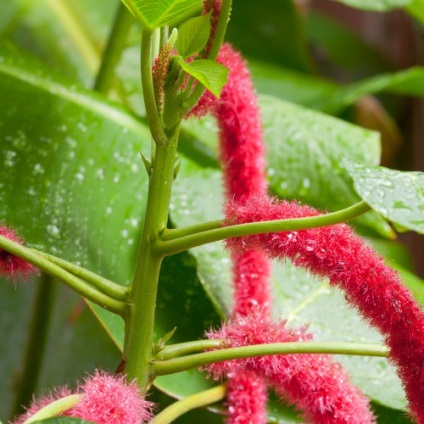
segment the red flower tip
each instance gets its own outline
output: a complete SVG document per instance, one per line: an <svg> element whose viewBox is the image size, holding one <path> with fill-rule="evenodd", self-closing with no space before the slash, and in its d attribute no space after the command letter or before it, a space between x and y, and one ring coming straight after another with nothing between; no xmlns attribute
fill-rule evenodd
<svg viewBox="0 0 424 424"><path fill-rule="evenodd" d="M24 260L0 248L0 275L5 277L10 278L15 281L18 276L26 278L33 274L36 274L38 271L36 267ZM23 240L18 236L15 230L5 226L0 225L0 235L13 241L20 244L23 244Z"/></svg>
<svg viewBox="0 0 424 424"><path fill-rule="evenodd" d="M87 378L80 389L83 394L82 400L65 413L68 416L79 418L99 424L142 424L152 418L153 403L146 400L140 396L139 390L135 382L127 383L124 376L112 376L104 372L96 371L94 375Z"/></svg>
<svg viewBox="0 0 424 424"><path fill-rule="evenodd" d="M223 165L227 197L239 202L244 202L253 195L265 195L267 191L267 182L265 172L264 146L261 125L259 109L249 70L241 55L228 44L223 44L218 56L218 62L229 68L230 72L227 83L222 90L221 97L217 100L209 91L204 94L195 108L188 115L199 117L203 116L207 113L211 113L217 118L220 132L220 158Z"/></svg>
<svg viewBox="0 0 424 424"><path fill-rule="evenodd" d="M347 375L340 365L332 361L331 357L327 355L307 354L297 355L276 355L221 362L207 367L208 371L216 378L228 377L241 375L247 371L265 379L277 392L282 398L295 405L304 412L305 418L308 422L323 424L335 423L340 424L366 424L376 422L370 410L368 399L354 386L350 383ZM303 329L294 330L286 328L284 321L270 322L264 315L262 311L258 310L247 316L236 316L232 322L224 325L220 330L208 332L208 337L225 339L228 347L233 347L267 343L309 341L312 336ZM240 411L241 416L247 416L244 412ZM243 401L243 394L237 393ZM248 420L243 422L257 422Z"/></svg>
<svg viewBox="0 0 424 424"><path fill-rule="evenodd" d="M93 376L89 376L75 394L82 394L81 400L71 408L61 415L78 418L98 424L142 424L150 420L153 416L152 412L154 405L152 402L147 401L139 394L139 390L135 382L127 383L124 376L113 376L101 371L96 371ZM55 390L51 393L38 399L33 401L31 405L24 414L18 417L12 424L22 424L33 415L41 409L53 402L67 396L73 394L66 386Z"/></svg>

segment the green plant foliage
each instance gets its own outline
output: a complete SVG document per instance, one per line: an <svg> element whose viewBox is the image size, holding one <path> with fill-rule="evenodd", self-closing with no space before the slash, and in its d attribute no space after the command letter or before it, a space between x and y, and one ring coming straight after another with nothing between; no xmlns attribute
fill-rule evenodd
<svg viewBox="0 0 424 424"><path fill-rule="evenodd" d="M358 100L366 95L375 94L382 92L405 95L416 96L424 96L424 68L420 67L415 67L407 70L394 73L380 75L351 85L340 89L327 99L323 99L317 106L322 110L328 113L336 114L348 106L353 104Z"/></svg>
<svg viewBox="0 0 424 424"><path fill-rule="evenodd" d="M190 19L182 24L179 28L178 32L178 36L176 44L176 48L179 54L185 59L186 59L200 52L205 46L209 38L211 28L210 21L211 13Z"/></svg>
<svg viewBox="0 0 424 424"><path fill-rule="evenodd" d="M413 230L424 235L424 173L420 172L401 172L382 167L369 167L349 161L345 161L345 166L354 181L354 185L357 192L371 207L382 215L387 219L407 229Z"/></svg>
<svg viewBox="0 0 424 424"><path fill-rule="evenodd" d="M173 24L197 10L200 10L202 2L201 0L122 0L122 1L147 30L152 30L159 27Z"/></svg>
<svg viewBox="0 0 424 424"><path fill-rule="evenodd" d="M228 70L225 66L210 60L204 59L196 60L187 64L182 57L178 57L178 61L184 71L195 78L217 97L219 97L222 89L227 80L228 74Z"/></svg>
<svg viewBox="0 0 424 424"><path fill-rule="evenodd" d="M378 165L380 154L379 134L347 123L337 119L268 97L262 97L261 102L266 138L268 145L268 174L272 190L281 197L295 198L320 208L342 209L348 205L355 203L358 199L352 188L342 163L342 155L356 157L358 161L368 164ZM368 214L358 220L365 226L373 228L382 235L390 236L391 232L386 223L373 214ZM363 145L358 144L359 139Z"/></svg>
<svg viewBox="0 0 424 424"><path fill-rule="evenodd" d="M267 0L266 8L262 2L239 0L233 0L233 9L227 31L226 38L247 57L280 65L303 72L310 72L312 65L307 48L302 19L298 10L292 0Z"/></svg>
<svg viewBox="0 0 424 424"><path fill-rule="evenodd" d="M139 217L143 216L147 177L138 152L141 143L145 153L150 143L150 136L145 127L120 108L113 106L101 97L65 84L57 75L45 74L38 63L7 49L1 49L0 78L3 107L12 101L20 107L1 117L0 137L8 142L0 144L0 155L2 159L0 196L1 200L0 220L17 228L30 244L86 266L123 284L127 284L132 276L134 256L137 248ZM172 341L185 341L201 337L205 329L218 322L220 318L202 289L196 274L196 264L188 254L172 257L165 262L161 278L161 290L158 301L157 339L177 325L178 330ZM120 318L100 308L92 306L106 330L118 346L123 346L123 323ZM183 374L178 388L191 387ZM26 69L37 70L36 76L32 76ZM22 112L27 117L23 123L20 118ZM32 96L36 101L28 103L28 96ZM192 383L193 390L199 388ZM55 190L50 189L55 182Z"/></svg>
<svg viewBox="0 0 424 424"><path fill-rule="evenodd" d="M424 1L422 0L413 0L406 8L407 12L409 13L415 18L422 24L424 24Z"/></svg>
<svg viewBox="0 0 424 424"><path fill-rule="evenodd" d="M404 7L410 4L414 0L334 0L347 5L360 9L380 12L387 11L398 8Z"/></svg>

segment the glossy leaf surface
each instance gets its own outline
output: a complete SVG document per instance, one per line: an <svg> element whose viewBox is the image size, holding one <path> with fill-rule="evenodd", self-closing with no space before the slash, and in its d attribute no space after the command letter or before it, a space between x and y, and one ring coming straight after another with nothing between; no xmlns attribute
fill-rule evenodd
<svg viewBox="0 0 424 424"><path fill-rule="evenodd" d="M217 97L220 97L221 91L227 80L229 71L225 66L210 60L202 59L187 63L180 56L178 61L184 71L196 79Z"/></svg>
<svg viewBox="0 0 424 424"><path fill-rule="evenodd" d="M346 167L353 179L355 188L359 195L375 210L389 220L405 228L424 234L424 173L420 172L405 172L397 171L382 167L367 167L361 164L354 163L350 161L346 161Z"/></svg>
<svg viewBox="0 0 424 424"><path fill-rule="evenodd" d="M197 9L201 9L202 1L200 0L121 0L142 24L147 29L152 30L161 26L170 25L181 19L183 15L188 15Z"/></svg>
<svg viewBox="0 0 424 424"><path fill-rule="evenodd" d="M192 18L182 24L179 28L177 41L175 46L179 54L186 59L200 52L205 46L209 37L211 28L210 21L210 13L203 16Z"/></svg>

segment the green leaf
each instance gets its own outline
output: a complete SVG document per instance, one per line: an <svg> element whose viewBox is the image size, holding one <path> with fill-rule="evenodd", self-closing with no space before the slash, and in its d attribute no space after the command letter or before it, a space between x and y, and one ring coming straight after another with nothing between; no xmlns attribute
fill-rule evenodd
<svg viewBox="0 0 424 424"><path fill-rule="evenodd" d="M180 55L178 61L184 71L195 78L217 97L219 97L222 89L227 81L229 70L223 65L210 60L196 60L187 64Z"/></svg>
<svg viewBox="0 0 424 424"><path fill-rule="evenodd" d="M410 4L414 0L335 0L346 5L352 7L360 9L381 12L388 11L394 9L404 7Z"/></svg>
<svg viewBox="0 0 424 424"><path fill-rule="evenodd" d="M348 156L366 164L374 165L379 162L380 153L379 134L369 131L329 116L269 97L263 96L260 101L268 150L268 176L272 190L281 197L295 198L319 208L334 210L342 209L357 202L359 198L354 191L349 177L342 164L342 157ZM392 232L387 224L376 214L367 214L356 221L360 224L372 229L385 236L391 236Z"/></svg>
<svg viewBox="0 0 424 424"><path fill-rule="evenodd" d="M340 87L332 81L314 75L310 75L285 68L268 63L249 59L248 66L251 72L256 90L262 94L267 94L294 103L309 107L314 108L316 104L332 96Z"/></svg>
<svg viewBox="0 0 424 424"><path fill-rule="evenodd" d="M150 146L150 135L146 127L122 109L106 101L103 97L76 87L23 54L0 46L0 107L9 112L0 116L0 221L15 227L30 245L76 262L126 286L132 277L139 233L146 200L147 176L139 154L140 149L147 156ZM187 253L169 258L164 262L157 304L156 340L177 326L174 342L199 339L206 329L217 324L222 316L205 293L196 274L196 261ZM211 386L200 373L194 371L180 375L171 381L157 381L158 386L176 396L182 396L188 391ZM124 331L122 319L102 309L91 305L103 326L117 346L122 346ZM56 351L53 347L48 357L52 363L46 362L46 372L50 377L43 380L43 384L52 380L57 366L54 357ZM71 335L59 327L58 344L65 347ZM86 348L85 343L76 343L72 337L75 346L65 356L69 360L73 352L82 353ZM67 379L66 367L57 372L56 384L63 384ZM89 340L90 336L81 331L80 335L83 340ZM2 316L11 310L3 307L0 312ZM66 325L67 315L57 321ZM107 359L100 361L109 366L111 361ZM87 365L76 362L76 367ZM94 368L91 361L87 369ZM6 368L12 359L5 361Z"/></svg>
<svg viewBox="0 0 424 424"><path fill-rule="evenodd" d="M201 9L202 1L200 0L121 0L133 14L142 24L147 29L152 30L159 27L173 24L194 12Z"/></svg>
<svg viewBox="0 0 424 424"><path fill-rule="evenodd" d="M182 24L179 28L178 33L178 38L176 44L176 48L179 54L185 59L189 58L202 50L205 46L209 38L211 27L210 21L211 11L210 13L190 19Z"/></svg>
<svg viewBox="0 0 424 424"><path fill-rule="evenodd" d="M386 92L396 94L415 96L424 96L424 68L420 67L414 67L407 70L394 73L380 75L351 85L341 89L328 99L323 100L319 105L320 109L328 113L337 113L366 95Z"/></svg>
<svg viewBox="0 0 424 424"><path fill-rule="evenodd" d="M414 0L406 7L406 11L415 18L422 24L424 24L424 0Z"/></svg>
<svg viewBox="0 0 424 424"><path fill-rule="evenodd" d="M355 188L358 194L376 211L389 220L404 227L415 231L424 234L424 173L420 172L405 172L397 171L382 167L369 167L346 160L345 163L346 168L353 179Z"/></svg>
<svg viewBox="0 0 424 424"><path fill-rule="evenodd" d="M302 72L307 73L312 71L312 62L310 58L307 42L304 32L302 16L293 0L267 0L265 4L258 1L233 0L231 18L227 27L226 39L230 42L247 57L281 66Z"/></svg>

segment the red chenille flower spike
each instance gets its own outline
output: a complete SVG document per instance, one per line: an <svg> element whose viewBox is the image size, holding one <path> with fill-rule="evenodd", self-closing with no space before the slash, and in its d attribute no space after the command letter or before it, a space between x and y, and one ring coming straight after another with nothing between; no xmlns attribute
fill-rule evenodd
<svg viewBox="0 0 424 424"><path fill-rule="evenodd" d="M386 265L383 260L373 249L368 246L345 224L340 224L328 227L249 236L242 239L228 239L228 245L233 251L240 252L244 250L244 245L257 247L266 250L269 257L281 259L287 258L318 276L328 278L331 285L337 286L345 292L347 300L354 305L370 324L381 331L390 350L389 358L397 367L405 388L412 416L420 423L424 423L424 398L423 394L424 380L424 314L410 292L402 283L397 273ZM265 197L250 199L249 203L243 206L236 203L230 204L227 209L227 218L234 223L242 223L320 215L315 209L292 202L279 201Z"/></svg>
<svg viewBox="0 0 424 424"><path fill-rule="evenodd" d="M32 274L37 274L37 268L32 265L24 260L0 248L0 276L6 277L16 281L17 277L20 276L24 278L24 279L28 277ZM23 240L17 235L16 231L8 227L0 225L0 235L13 241L20 244L23 244Z"/></svg>
<svg viewBox="0 0 424 424"><path fill-rule="evenodd" d="M370 409L368 399L353 385L349 381L347 374L339 364L333 361L329 355L317 354L300 354L298 355L274 355L222 362L208 366L207 370L217 379L230 375L254 372L258 375L265 377L268 384L284 399L295 405L302 411L306 420L318 424L367 424L376 422ZM303 329L299 330L286 329L284 321L276 322L271 322L263 317L259 310L247 316L236 316L233 321L224 325L220 330L210 332L207 337L221 339L227 341L227 347L235 347L267 343L308 341L313 337ZM247 420L241 422L250 423L257 422Z"/></svg>

